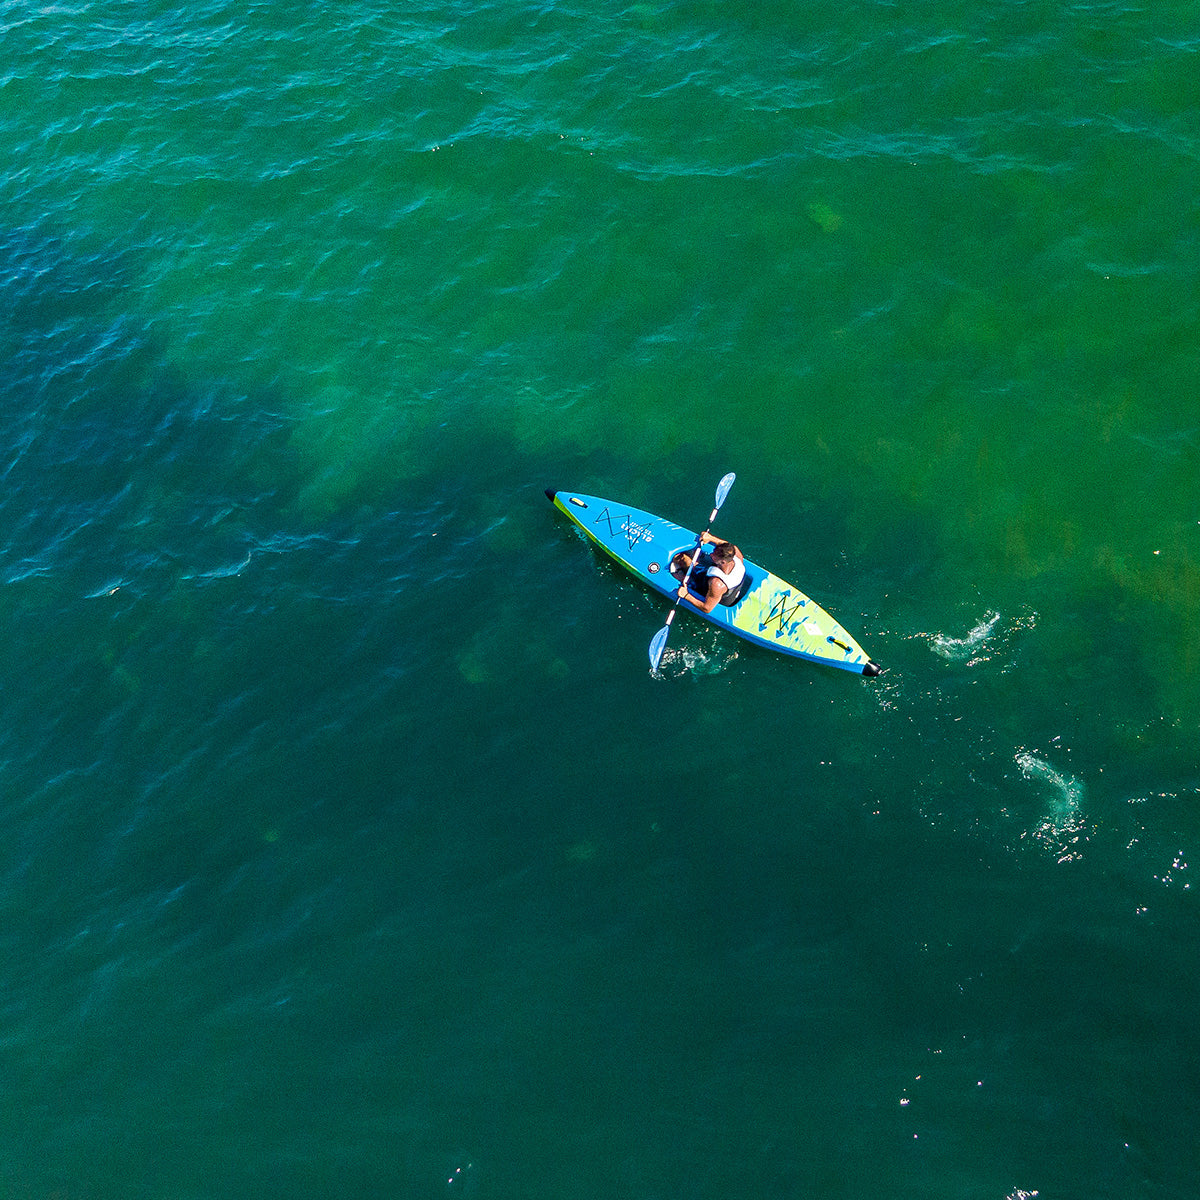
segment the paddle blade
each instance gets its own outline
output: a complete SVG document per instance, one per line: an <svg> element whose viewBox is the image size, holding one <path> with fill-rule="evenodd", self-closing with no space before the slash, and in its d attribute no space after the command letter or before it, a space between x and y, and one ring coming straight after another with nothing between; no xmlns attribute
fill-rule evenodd
<svg viewBox="0 0 1200 1200"><path fill-rule="evenodd" d="M663 654L669 634L670 623L669 622L656 633L649 646L649 659L652 672L657 670Z"/></svg>
<svg viewBox="0 0 1200 1200"><path fill-rule="evenodd" d="M736 474L731 472L724 476L720 481L716 489L715 504L715 508L719 509L722 505L728 494L736 478Z"/></svg>

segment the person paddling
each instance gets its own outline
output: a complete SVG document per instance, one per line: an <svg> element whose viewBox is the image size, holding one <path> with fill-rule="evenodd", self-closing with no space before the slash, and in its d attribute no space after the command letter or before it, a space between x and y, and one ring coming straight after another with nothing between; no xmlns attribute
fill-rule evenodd
<svg viewBox="0 0 1200 1200"><path fill-rule="evenodd" d="M736 545L716 538L707 532L702 535L702 543L711 544L712 550L707 555L701 554L699 570L689 578L693 581L694 593L684 582L678 590L678 598L687 600L703 612L710 613L718 603L732 604L741 598L746 575L742 554ZM692 560L690 555L681 552L672 560L671 571L677 578L684 579Z"/></svg>

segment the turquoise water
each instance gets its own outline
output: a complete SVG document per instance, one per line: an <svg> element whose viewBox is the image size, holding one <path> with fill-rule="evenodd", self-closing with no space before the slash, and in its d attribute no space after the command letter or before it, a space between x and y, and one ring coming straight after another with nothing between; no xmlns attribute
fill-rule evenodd
<svg viewBox="0 0 1200 1200"><path fill-rule="evenodd" d="M0 1196L31 1198L443 1197L627 1200L1189 1198L1200 1192L1197 899L1189 863L1200 848L1200 289L1200 25L1195 4L863 4L574 3L58 5L0 3L0 363L3 718L0 737ZM541 494L548 485L613 496L695 528L727 470L739 475L716 529L825 604L887 670L869 681L737 645L681 615L658 678L646 670L663 605L582 543Z"/></svg>

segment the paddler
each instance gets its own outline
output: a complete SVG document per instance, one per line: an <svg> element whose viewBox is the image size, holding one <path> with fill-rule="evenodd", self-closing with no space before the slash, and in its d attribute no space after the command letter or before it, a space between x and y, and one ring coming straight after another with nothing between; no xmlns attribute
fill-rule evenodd
<svg viewBox="0 0 1200 1200"><path fill-rule="evenodd" d="M746 574L742 554L736 545L719 539L706 532L701 537L702 543L711 545L711 551L701 551L697 571L689 577L691 588L683 582L677 592L679 599L685 599L705 613L710 613L719 602L730 606L738 601L745 590ZM672 559L671 570L674 576L682 581L692 562L692 555L681 551Z"/></svg>

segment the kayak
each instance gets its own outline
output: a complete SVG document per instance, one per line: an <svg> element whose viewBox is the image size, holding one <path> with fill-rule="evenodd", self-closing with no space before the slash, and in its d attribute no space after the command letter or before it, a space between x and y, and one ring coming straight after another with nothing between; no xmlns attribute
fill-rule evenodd
<svg viewBox="0 0 1200 1200"><path fill-rule="evenodd" d="M755 644L787 654L868 676L877 676L882 668L871 660L854 638L821 606L794 586L746 558L743 562L750 582L734 605L717 604L709 614L683 601L679 607ZM594 543L640 580L664 596L674 600L680 582L671 574L670 563L678 551L692 552L699 535L669 521L633 507L589 495L546 489L546 496Z"/></svg>

